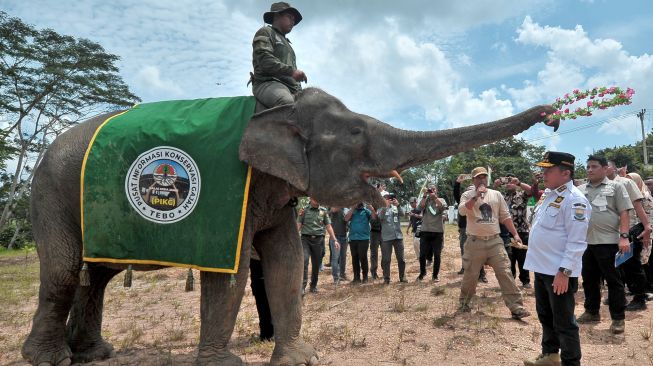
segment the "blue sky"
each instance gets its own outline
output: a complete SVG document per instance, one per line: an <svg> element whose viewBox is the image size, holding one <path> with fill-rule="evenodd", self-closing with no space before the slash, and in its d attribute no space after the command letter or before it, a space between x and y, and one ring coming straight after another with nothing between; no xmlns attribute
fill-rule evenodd
<svg viewBox="0 0 653 366"><path fill-rule="evenodd" d="M631 144L642 137L636 112L648 107L645 128L651 132L653 109L653 5L648 1L569 0L405 1L314 1L304 0L290 2L302 12L304 19L289 35L298 56L298 67L307 73L310 86L318 86L338 97L354 111L367 114L401 128L416 130L432 130L469 125L505 117L535 105L549 103L573 89L615 85L634 88L636 92L632 105L595 113L592 117L563 122L557 135L544 125L537 125L519 136L550 149L571 152L582 162L594 149ZM0 0L0 9L40 28L50 27L61 33L90 39L103 45L107 51L119 55L121 74L130 88L146 102L164 100L252 94L246 85L251 67L251 40L271 2L256 0L144 0L138 1ZM589 128L572 131L585 125Z"/></svg>

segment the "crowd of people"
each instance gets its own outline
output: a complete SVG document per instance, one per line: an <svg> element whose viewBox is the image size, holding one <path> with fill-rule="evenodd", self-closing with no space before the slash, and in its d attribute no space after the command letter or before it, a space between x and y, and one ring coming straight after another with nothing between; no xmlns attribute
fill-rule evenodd
<svg viewBox="0 0 653 366"><path fill-rule="evenodd" d="M459 313L470 312L478 281L487 282L485 266L491 267L500 286L503 299L513 318L519 320L530 315L523 305L523 297L515 279L526 289L534 288L537 314L542 327L542 353L533 360L525 360L524 365L580 365L581 353L578 323L601 322L600 307L602 303L608 306L611 319L610 332L617 334L625 331L625 311L639 311L647 308L646 302L653 297L653 266L648 261L651 250L652 179L643 180L639 174L620 169L601 156L590 156L586 162L587 182L574 180L575 156L560 152L548 152L537 165L543 170L527 185L508 171L491 183L486 168L479 167L454 179L454 198L459 210L458 224L462 279L459 300ZM393 251L401 283L407 282L403 232L400 219L405 215L396 196L379 183L377 188L385 200L384 207L373 207L365 202L349 208L324 208L314 199L299 211L297 223L304 251L304 273L302 294L318 292L319 275L326 252L325 236L328 232L331 274L335 284L349 280L347 268L348 247L352 271L351 284L358 285L379 279L378 252L381 247L381 274L386 285L392 282L390 269ZM256 99L265 109L291 103L308 76L297 68L295 54L287 35L302 19L300 12L285 2L276 2L262 17L267 24L257 31L253 40L253 72L250 79ZM418 281L425 281L429 269L431 282L439 282L444 242L444 215L448 207L435 185L431 185L418 197L409 198L408 230L419 265ZM272 320L265 306L264 281L256 253L252 253L252 288L260 315L262 340L273 338ZM581 277L585 295L584 312L576 319L574 298ZM601 302L601 285L606 284L608 296ZM537 203L529 216L528 201L532 197ZM631 302L626 301L626 286L632 295ZM309 261L311 265L310 282L308 277ZM462 186L469 179L471 184Z"/></svg>
<svg viewBox="0 0 653 366"><path fill-rule="evenodd" d="M491 268L498 282L504 302L514 319L520 320L531 314L524 306L521 288L534 290L537 314L543 328L542 353L534 360L525 361L525 365L580 364L581 353L578 323L601 322L599 310L602 303L608 306L611 319L610 331L616 335L625 331L625 311L639 311L647 308L646 301L653 299L653 266L648 263L651 247L651 218L653 214L652 179L644 181L639 174L616 168L615 164L600 156L590 156L587 161L587 183L574 179L574 156L565 153L549 152L536 164L542 168L527 185L509 171L491 183L486 168L477 167L469 174L460 174L454 181L454 198L458 206L458 230L462 266L457 274L462 275L458 313L470 312L478 281L487 282L486 267ZM407 283L404 238L411 239L419 267L418 283L424 281L429 273L432 282L439 282L444 238L447 204L435 185L429 185L422 195L408 199L410 208L405 214L398 199L381 183L376 187L387 203L384 207L376 208L365 202L349 208L324 208L314 198L298 211L297 222L304 250L304 286L302 292L318 292L319 273L329 266L334 284L361 285L378 279L378 248L381 248L381 273L384 284L390 284L393 252L398 271L398 282ZM581 277L585 295L584 312L575 318L575 296ZM616 257L631 254L631 258L616 266ZM604 282L608 296L601 302L601 287ZM405 234L401 225L401 217L408 217ZM632 301L626 302L626 286L631 291ZM527 205L532 196L537 202L533 209ZM309 261L311 265L311 276L309 281Z"/></svg>

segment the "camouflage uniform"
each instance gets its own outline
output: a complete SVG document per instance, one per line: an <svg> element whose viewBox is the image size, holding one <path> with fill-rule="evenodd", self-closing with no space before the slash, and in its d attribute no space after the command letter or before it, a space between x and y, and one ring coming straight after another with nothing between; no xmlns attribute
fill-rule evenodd
<svg viewBox="0 0 653 366"><path fill-rule="evenodd" d="M253 40L253 62L254 72L251 79L253 89L253 93L257 100L269 108L280 105L294 103L293 95L301 90L301 86L299 82L292 78L293 71L297 70L295 54L290 42L283 34L272 26L264 26L257 31Z"/></svg>

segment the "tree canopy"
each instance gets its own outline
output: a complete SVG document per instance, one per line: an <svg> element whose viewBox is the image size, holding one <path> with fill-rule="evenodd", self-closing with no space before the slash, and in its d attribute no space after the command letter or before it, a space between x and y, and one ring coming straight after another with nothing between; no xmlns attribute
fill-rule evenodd
<svg viewBox="0 0 653 366"><path fill-rule="evenodd" d="M130 106L139 101L124 82L115 63L119 60L118 56L106 52L102 46L90 40L60 34L51 29L38 29L0 10L0 133L2 140L0 147L0 167L5 172L8 159L13 159L13 172L6 172L3 184L2 211L0 218L0 231L4 230L22 198L27 194L33 172L51 141L64 131L81 120L100 113Z"/></svg>

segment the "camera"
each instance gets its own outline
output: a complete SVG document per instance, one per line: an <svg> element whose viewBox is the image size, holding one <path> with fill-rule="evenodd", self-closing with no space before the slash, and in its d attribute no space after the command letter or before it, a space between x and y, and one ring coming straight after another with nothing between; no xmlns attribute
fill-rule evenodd
<svg viewBox="0 0 653 366"><path fill-rule="evenodd" d="M511 178L509 177L501 177L500 179L502 184L507 184L509 183Z"/></svg>
<svg viewBox="0 0 653 366"><path fill-rule="evenodd" d="M428 188L427 191L428 194L430 194L434 192L435 191L431 188Z"/></svg>
<svg viewBox="0 0 653 366"><path fill-rule="evenodd" d="M387 199L392 200L396 199L396 194L392 193L388 193L386 196Z"/></svg>

